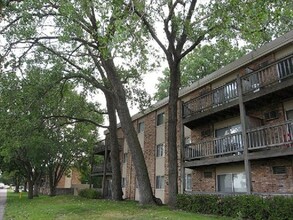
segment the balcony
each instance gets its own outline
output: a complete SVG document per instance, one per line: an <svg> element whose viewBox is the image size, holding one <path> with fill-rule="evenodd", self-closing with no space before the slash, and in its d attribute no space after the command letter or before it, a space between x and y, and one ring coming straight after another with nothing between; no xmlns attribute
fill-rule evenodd
<svg viewBox="0 0 293 220"><path fill-rule="evenodd" d="M269 64L257 70L243 76L239 79L242 85L243 101L245 102L254 101L259 98L260 101L273 98L269 94L275 93L277 98L287 98L292 96L293 88L293 53L289 56ZM212 90L183 104L183 111L182 116L184 125L190 128L194 127L194 121L198 121L200 125L200 119L205 120L209 120L213 117L221 118L226 115L233 115L239 113L238 88L238 84L236 79L218 88Z"/></svg>
<svg viewBox="0 0 293 220"><path fill-rule="evenodd" d="M101 140L103 141L98 142L96 146L94 146L93 151L94 154L99 155L104 155L105 153L106 148L105 141L106 140ZM108 150L109 152L109 149Z"/></svg>
<svg viewBox="0 0 293 220"><path fill-rule="evenodd" d="M293 120L289 120L282 123L255 128L247 130L246 135L248 146L248 159L256 159L289 155L293 155ZM243 142L242 133L240 132L209 140L196 143L192 143L185 146L184 159L186 162L186 167L191 166L196 166L241 161L243 161Z"/></svg>
<svg viewBox="0 0 293 220"><path fill-rule="evenodd" d="M98 164L100 165L95 165L93 166L92 175L95 176L103 175L104 169L104 164ZM111 164L109 161L106 166L106 175L111 175L112 173L112 169Z"/></svg>

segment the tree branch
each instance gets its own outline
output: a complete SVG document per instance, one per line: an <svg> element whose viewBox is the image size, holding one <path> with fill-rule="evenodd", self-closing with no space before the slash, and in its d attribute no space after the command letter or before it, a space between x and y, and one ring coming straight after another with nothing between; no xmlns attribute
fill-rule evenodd
<svg viewBox="0 0 293 220"><path fill-rule="evenodd" d="M152 37L157 43L159 45L166 55L169 53L167 49L160 40L157 35L153 27L147 20L145 16L137 10L135 6L133 6L134 11L137 16L141 19L144 25L148 30Z"/></svg>
<svg viewBox="0 0 293 220"><path fill-rule="evenodd" d="M72 120L73 120L72 122L64 123L62 123L62 125L78 123L84 122L82 123L90 123L98 127L104 128L108 128L108 126L105 126L98 123L90 119L80 118L64 115L52 115L50 116L45 116L44 119L59 118L67 119Z"/></svg>

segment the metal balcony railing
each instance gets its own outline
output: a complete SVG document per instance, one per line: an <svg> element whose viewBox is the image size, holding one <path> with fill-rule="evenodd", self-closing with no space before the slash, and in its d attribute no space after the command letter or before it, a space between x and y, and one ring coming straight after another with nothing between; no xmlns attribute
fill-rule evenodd
<svg viewBox="0 0 293 220"><path fill-rule="evenodd" d="M293 54L288 56L275 62L269 64L258 70L245 75L240 78L242 85L243 95L245 95L254 92L258 92L261 88L269 86L277 83L281 83L287 78L293 75ZM238 85L236 79L218 88L212 90L207 93L193 99L183 104L183 112L182 117L184 118L197 113L202 112L221 106L234 100L238 97Z"/></svg>
<svg viewBox="0 0 293 220"><path fill-rule="evenodd" d="M227 135L223 137L217 138L207 141L203 141L196 143L192 143L185 146L185 159L187 160L198 159L208 157L212 157L225 155L242 154L243 150L242 140L242 136L241 132L239 133L238 133Z"/></svg>
<svg viewBox="0 0 293 220"><path fill-rule="evenodd" d="M289 120L282 123L260 127L258 128L248 130L247 134L248 142L248 148L249 150L279 146L283 145L286 146L293 146L293 120Z"/></svg>
<svg viewBox="0 0 293 220"><path fill-rule="evenodd" d="M185 153L184 151L185 160L212 158L222 156L238 155L243 153L243 147L242 132L238 133L227 135L220 138L214 138L210 140L206 141L202 141L197 143L193 143L185 145ZM263 126L256 128L252 129L248 129L246 133L248 145L248 150L251 151L264 148L283 147L293 147L293 120L289 120L282 123L270 125Z"/></svg>
<svg viewBox="0 0 293 220"><path fill-rule="evenodd" d="M93 169L92 173L103 173L104 171L104 164L98 164L100 165L95 165L94 164ZM106 171L107 173L112 172L112 168L110 163L107 163L106 167Z"/></svg>
<svg viewBox="0 0 293 220"><path fill-rule="evenodd" d="M206 94L202 95L183 104L183 117L187 117L192 114L205 111L222 105L231 101L238 97L238 91L237 84L236 80L230 82L225 85L206 93Z"/></svg>

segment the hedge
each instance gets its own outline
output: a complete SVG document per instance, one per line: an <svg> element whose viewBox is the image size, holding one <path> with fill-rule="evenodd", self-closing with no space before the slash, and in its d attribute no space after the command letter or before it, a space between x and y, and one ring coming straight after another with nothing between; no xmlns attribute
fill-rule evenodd
<svg viewBox="0 0 293 220"><path fill-rule="evenodd" d="M293 219L293 197L275 196L264 198L260 196L254 195L221 196L217 195L193 195L179 194L177 197L177 208L185 211L198 213L205 214L209 214L227 216L240 219L270 220L289 220Z"/></svg>
<svg viewBox="0 0 293 220"><path fill-rule="evenodd" d="M96 190L92 189L83 189L79 191L79 196L90 199L97 199L101 198L101 193Z"/></svg>

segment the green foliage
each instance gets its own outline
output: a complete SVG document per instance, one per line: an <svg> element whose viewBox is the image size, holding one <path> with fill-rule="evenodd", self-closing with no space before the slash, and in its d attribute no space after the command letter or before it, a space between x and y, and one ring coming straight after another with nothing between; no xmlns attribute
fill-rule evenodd
<svg viewBox="0 0 293 220"><path fill-rule="evenodd" d="M64 196L60 195L55 197L41 196L33 200L26 200L26 193L22 193L22 199L19 199L19 194L9 192L8 194L7 203L5 208L4 219L25 220L23 219L36 220L44 219L49 220L63 219L61 220L91 220L95 219L100 220L108 219L115 220L127 219L144 220L154 219L183 220L226 220L231 219L226 217L208 216L176 210L170 210L165 206L140 206L136 201L123 201L119 202L101 199L97 200L87 199L77 196L68 195Z"/></svg>
<svg viewBox="0 0 293 220"><path fill-rule="evenodd" d="M97 140L97 131L96 126L88 121L92 121L97 123L102 122L102 116L94 111L97 106L87 101L86 96L75 91L71 82L59 83L60 77L55 71L54 67L52 71L42 69L28 63L26 76L12 73L5 74L1 74L0 79L0 84L1 88L0 93L0 121L2 126L0 128L0 137L1 143L0 152L2 164L0 165L7 171L19 171L18 173L24 175L28 178L27 173L44 173L50 170L54 167L62 173L68 169L73 163L78 161L89 153L91 148Z"/></svg>
<svg viewBox="0 0 293 220"><path fill-rule="evenodd" d="M263 198L259 196L251 195L224 196L210 195L191 195L181 194L177 196L177 208L183 210L198 213L219 215L228 216L236 218L237 217L242 219L271 220L275 219L281 220L285 220L292 219L293 213L293 197L275 196L273 197Z"/></svg>
<svg viewBox="0 0 293 220"><path fill-rule="evenodd" d="M209 44L197 47L189 54L183 59L180 65L181 73L181 81L180 88L188 86L200 79L206 76L230 63L234 61L242 56L247 52L247 48L245 47L240 48L236 46L234 46L229 42L224 40L220 40L213 44ZM157 91L154 98L157 100L160 100L168 96L169 82L169 72L167 68L163 72L163 76L158 79L159 82L156 85Z"/></svg>
<svg viewBox="0 0 293 220"><path fill-rule="evenodd" d="M90 199L100 199L101 197L101 193L98 191L94 189L83 189L79 191L79 196Z"/></svg>

